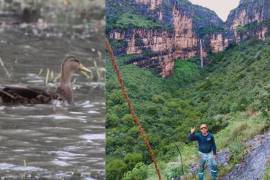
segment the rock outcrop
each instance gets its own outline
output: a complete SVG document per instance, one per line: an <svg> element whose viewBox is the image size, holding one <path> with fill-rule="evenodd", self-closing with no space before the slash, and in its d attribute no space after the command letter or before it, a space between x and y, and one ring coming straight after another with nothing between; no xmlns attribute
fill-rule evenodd
<svg viewBox="0 0 270 180"><path fill-rule="evenodd" d="M231 31L231 36L235 41L237 43L241 42L241 41L253 38L264 40L269 35L270 13L270 1L268 0L241 0L239 6L235 9L231 11L228 17L226 24L228 31Z"/></svg>
<svg viewBox="0 0 270 180"><path fill-rule="evenodd" d="M162 1L163 0L136 0L136 3L143 4L148 6L150 10L154 10L161 5Z"/></svg>

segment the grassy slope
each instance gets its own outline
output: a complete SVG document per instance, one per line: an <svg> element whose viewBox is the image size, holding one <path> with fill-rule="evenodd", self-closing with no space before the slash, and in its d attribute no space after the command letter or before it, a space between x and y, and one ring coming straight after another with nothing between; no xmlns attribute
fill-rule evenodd
<svg viewBox="0 0 270 180"><path fill-rule="evenodd" d="M269 161L265 170L264 177L263 176L264 180L269 180L270 178L270 164Z"/></svg>
<svg viewBox="0 0 270 180"><path fill-rule="evenodd" d="M205 70L201 71L191 62L178 62L176 67L174 76L167 79L162 79L150 72L131 65L121 67L128 90L137 110L140 119L158 156L158 160L162 167L162 173L166 177L178 172L177 165L173 165L177 158L177 153L174 143L177 143L182 149L184 156L184 166L186 173L190 162L196 162L196 149L194 144L186 144L186 136L190 128L204 122L210 124L210 130L216 134L218 148L228 147L232 155L229 166L221 168L221 174L225 173L232 165L241 160L245 152L245 147L242 142L260 132L268 126L267 118L268 118L269 101L270 67L270 41L263 42L249 41L238 46L232 47L223 53L209 56L209 59L213 62ZM107 124L107 165L106 163L107 174L111 174L116 173L121 174L119 178L129 171L125 179L145 178L145 165L149 164L147 153L141 139L138 138L137 132L123 102L116 84L116 80L109 64L107 63ZM153 169L149 165L147 173L150 179L155 178ZM121 171L115 172L116 167L121 164ZM133 167L142 162L141 166ZM119 63L124 58L118 58ZM125 159L120 162L114 162L121 159ZM136 158L129 158L136 154ZM109 180L113 177L107 177Z"/></svg>

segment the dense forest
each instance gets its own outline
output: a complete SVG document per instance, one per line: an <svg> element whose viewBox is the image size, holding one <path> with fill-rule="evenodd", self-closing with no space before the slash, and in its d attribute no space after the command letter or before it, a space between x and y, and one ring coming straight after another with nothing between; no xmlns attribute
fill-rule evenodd
<svg viewBox="0 0 270 180"><path fill-rule="evenodd" d="M187 141L187 135L191 127L204 123L209 124L211 132L215 133L217 137L218 150L225 147L230 150L230 161L228 166L221 168L221 174L229 171L231 167L242 159L246 152L244 144L245 140L261 132L268 127L270 87L270 60L270 41L249 40L238 45L231 45L226 51L216 54L211 54L207 57L208 65L203 70L199 66L199 58L194 58L187 60L177 60L172 76L163 78L147 69L141 69L134 65L126 65L124 62L133 57L130 55L118 56L117 61L120 67L130 97L135 106L137 114L148 136L156 154L164 177L171 178L180 173L179 164L175 169L167 167L170 161L174 161L178 155L175 144L180 146L184 156L184 172L189 173L189 163L197 158L194 144ZM106 62L106 96L107 102L106 107L107 111L106 124L107 135L106 162L106 180L121 179L144 179L154 177L154 172L146 148L138 134L137 128L134 124L121 95L115 74L107 57Z"/></svg>

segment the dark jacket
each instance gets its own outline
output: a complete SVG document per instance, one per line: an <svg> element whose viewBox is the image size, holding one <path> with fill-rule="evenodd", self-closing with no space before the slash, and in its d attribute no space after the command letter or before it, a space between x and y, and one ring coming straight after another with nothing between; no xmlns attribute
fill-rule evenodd
<svg viewBox="0 0 270 180"><path fill-rule="evenodd" d="M205 136L200 133L192 133L192 134L190 133L188 137L189 140L193 141L197 141L199 146L199 151L203 153L211 153L209 152L213 151L213 154L216 155L216 146L214 136L210 133L209 132L207 136Z"/></svg>

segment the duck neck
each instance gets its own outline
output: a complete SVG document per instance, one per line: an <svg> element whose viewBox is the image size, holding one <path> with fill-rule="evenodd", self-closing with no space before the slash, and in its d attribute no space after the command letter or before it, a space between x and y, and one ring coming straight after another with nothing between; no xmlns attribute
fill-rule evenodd
<svg viewBox="0 0 270 180"><path fill-rule="evenodd" d="M63 85L67 85L71 86L71 81L73 72L71 68L68 66L64 66L66 67L62 67L61 75L60 84Z"/></svg>
<svg viewBox="0 0 270 180"><path fill-rule="evenodd" d="M73 99L72 87L71 82L73 71L72 71L69 69L65 68L64 71L62 68L60 83L60 85L58 89L60 90L59 92L61 97L65 100L70 104L72 103Z"/></svg>
<svg viewBox="0 0 270 180"><path fill-rule="evenodd" d="M67 86L71 86L71 76L66 77L66 76L61 75L60 84L61 85Z"/></svg>

